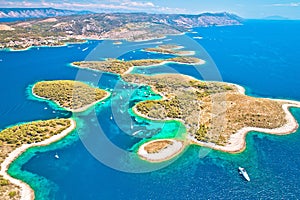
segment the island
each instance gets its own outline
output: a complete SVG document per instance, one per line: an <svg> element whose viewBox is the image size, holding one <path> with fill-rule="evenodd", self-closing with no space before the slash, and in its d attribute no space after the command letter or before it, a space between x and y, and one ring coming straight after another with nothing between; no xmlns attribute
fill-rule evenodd
<svg viewBox="0 0 300 200"><path fill-rule="evenodd" d="M184 150L185 145L183 141L172 139L158 139L145 143L139 147L138 151L138 155L142 158L148 161L155 162L161 162L173 158L179 154Z"/></svg>
<svg viewBox="0 0 300 200"><path fill-rule="evenodd" d="M110 96L110 93L104 90L97 88L92 87L87 84L78 81L66 80L57 80L53 81L44 81L36 83L32 88L32 92L34 96L44 99L53 101L61 107L67 110L74 112L81 112L86 110L90 107L99 102L102 101Z"/></svg>
<svg viewBox="0 0 300 200"><path fill-rule="evenodd" d="M116 41L112 43L115 45L119 45L123 44L122 41Z"/></svg>
<svg viewBox="0 0 300 200"><path fill-rule="evenodd" d="M185 147L191 144L203 146L231 153L235 153L243 151L246 147L245 140L246 134L251 131L255 131L269 133L278 135L291 133L297 129L298 124L290 112L288 107L300 107L300 103L295 101L280 100L264 98L257 98L245 95L245 91L243 87L234 84L219 82L201 81L186 75L176 74L169 74L153 75L149 76L136 74L129 74L134 67L144 67L158 65L169 62L185 64L202 64L206 62L198 58L192 57L179 56L179 57L164 59L152 59L132 60L126 61L114 59L108 59L104 61L73 62L74 66L86 69L97 70L113 73L120 75L124 81L139 85L149 85L154 92L160 95L163 98L159 100L149 100L137 103L132 109L135 114L147 119L163 121L170 120L179 120L186 128L185 138L164 138L142 141L137 152L142 159L152 162L160 162L168 160L181 153ZM156 47L163 50L171 50L170 55L183 47L176 45L169 44Z"/></svg>
<svg viewBox="0 0 300 200"><path fill-rule="evenodd" d="M65 16L44 18L28 19L26 21L10 22L4 22L0 23L0 49L24 50L34 46L60 46L69 43L80 42L84 42L88 39L95 40L109 39L114 40L141 41L163 38L168 35L181 34L194 27L202 27L219 25L226 26L242 24L242 19L234 14L226 13L205 13L197 15L169 14L130 13L117 13L79 14L75 12L70 16ZM14 11L8 11L7 15L14 15L24 17L24 15L29 15L32 10L28 10L21 13ZM43 16L50 15L49 11L42 10L37 12Z"/></svg>
<svg viewBox="0 0 300 200"><path fill-rule="evenodd" d="M147 48L143 49L143 51L155 53L166 54L181 56L190 56L195 54L195 52L193 51L186 51L180 50L182 51L178 50L184 48L181 46L169 44L170 45L159 45L158 47L154 48Z"/></svg>
<svg viewBox="0 0 300 200"><path fill-rule="evenodd" d="M115 59L107 59L104 61L91 61L73 62L72 65L76 67L87 69L97 70L107 72L123 75L124 74L130 73L131 70L135 67L146 67L158 65L161 65L169 63L175 63L193 65L200 65L205 63L205 61L201 59L194 57L173 57L175 58L161 59L150 59L132 60L126 61Z"/></svg>
<svg viewBox="0 0 300 200"><path fill-rule="evenodd" d="M169 74L148 76L135 74L126 74L121 77L127 82L151 86L152 90L161 95L162 100L149 100L140 102L133 107L134 113L147 119L164 121L169 120L180 120L185 126L187 131L185 141L188 144L194 144L232 153L242 152L245 148L245 137L248 132L255 131L281 135L293 132L298 128L298 124L288 109L290 107L300 107L300 103L295 101L279 100L251 97L244 94L244 89L240 86L228 83L218 82L201 81L188 76L177 74ZM158 155L169 145L170 141L163 141L163 143L152 143L154 140L140 146L138 153L142 158L152 162L167 160L178 154L178 148L168 148L168 156ZM145 149L151 144L151 148ZM173 155L169 153L173 149Z"/></svg>
<svg viewBox="0 0 300 200"><path fill-rule="evenodd" d="M9 199L34 199L34 193L30 186L25 183L10 176L7 171L11 163L19 156L25 151L29 148L35 146L45 146L60 139L64 137L75 129L76 125L75 121L71 119L52 119L50 120L38 121L21 124L10 127L5 129L0 132L0 161L1 165L0 176L0 198L4 200Z"/></svg>

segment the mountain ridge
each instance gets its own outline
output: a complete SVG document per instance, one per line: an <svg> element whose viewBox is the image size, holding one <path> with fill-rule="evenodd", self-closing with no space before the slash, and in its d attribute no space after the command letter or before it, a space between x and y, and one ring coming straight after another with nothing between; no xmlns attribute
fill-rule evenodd
<svg viewBox="0 0 300 200"><path fill-rule="evenodd" d="M61 9L57 9L49 7L50 8L0 8L0 18L35 18L54 17L63 16L74 15L78 15L91 14L94 12L88 11L78 11Z"/></svg>

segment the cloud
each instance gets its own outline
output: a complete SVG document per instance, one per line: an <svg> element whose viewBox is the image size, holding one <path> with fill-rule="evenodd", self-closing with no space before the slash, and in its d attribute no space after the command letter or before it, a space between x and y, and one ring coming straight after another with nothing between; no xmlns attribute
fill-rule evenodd
<svg viewBox="0 0 300 200"><path fill-rule="evenodd" d="M136 7L155 7L155 5L151 2L140 2L129 1L121 3L121 5L125 6Z"/></svg>
<svg viewBox="0 0 300 200"><path fill-rule="evenodd" d="M177 8L163 7L159 7L158 6L157 11L164 13L172 13L176 14L174 13L180 14L187 13L187 10L183 8Z"/></svg>
<svg viewBox="0 0 300 200"><path fill-rule="evenodd" d="M300 6L300 2L293 2L289 3L277 4L272 4L269 6L282 7L299 7Z"/></svg>

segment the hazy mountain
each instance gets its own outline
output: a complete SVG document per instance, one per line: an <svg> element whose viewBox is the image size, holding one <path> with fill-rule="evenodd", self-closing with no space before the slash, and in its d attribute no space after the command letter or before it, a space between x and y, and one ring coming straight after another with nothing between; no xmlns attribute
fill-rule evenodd
<svg viewBox="0 0 300 200"><path fill-rule="evenodd" d="M93 12L87 11L79 11L65 10L50 8L0 8L0 18L40 18L53 17L62 16L75 15L90 14Z"/></svg>
<svg viewBox="0 0 300 200"><path fill-rule="evenodd" d="M59 26L59 28L66 29L71 29L76 32L93 31L100 32L123 26L130 23L151 23L165 25L184 31L190 28L196 27L211 26L241 25L243 19L236 15L224 12L225 13L205 13L197 15L173 14L158 14L136 13L107 13L86 15L76 16L68 16L56 18L61 22L69 22L67 26Z"/></svg>
<svg viewBox="0 0 300 200"><path fill-rule="evenodd" d="M263 18L266 20L288 20L290 19L282 16L274 15L275 16L270 16Z"/></svg>

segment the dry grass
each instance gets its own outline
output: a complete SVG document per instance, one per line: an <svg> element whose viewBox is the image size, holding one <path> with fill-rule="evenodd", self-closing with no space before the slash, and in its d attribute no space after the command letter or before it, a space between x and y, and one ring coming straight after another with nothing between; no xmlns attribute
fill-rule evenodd
<svg viewBox="0 0 300 200"><path fill-rule="evenodd" d="M39 23L51 23L59 21L55 18L49 18L36 22Z"/></svg>
<svg viewBox="0 0 300 200"><path fill-rule="evenodd" d="M12 184L8 183L9 184L4 183L3 186L1 183L0 186L0 196L1 200L16 200L20 199L20 188ZM3 180L1 175L0 177L0 182L5 181L4 178Z"/></svg>
<svg viewBox="0 0 300 200"><path fill-rule="evenodd" d="M286 123L285 114L282 108L282 103L267 99L256 98L247 96L239 93L237 87L231 84L216 82L207 82L199 81L183 75L171 75L173 74L151 76L133 75L127 75L123 76L124 80L135 83L151 85L154 90L164 97L164 99L155 101L145 101L137 104L136 109L145 116L149 118L162 120L171 119L180 119L185 125L189 134L193 135L198 141L211 142L220 145L226 145L230 136L243 127L273 128L277 128L282 126Z"/></svg>
<svg viewBox="0 0 300 200"><path fill-rule="evenodd" d="M265 128L270 129L277 128L282 126L286 123L285 114L282 108L282 103L266 99L250 97L245 95L234 93L228 92L224 94L215 94L207 97L203 99L202 111L200 117L201 121L200 124L206 126L208 130L205 138L201 137L196 137L197 139L202 140L212 141L220 145L225 145L231 134L233 134L244 127L250 127Z"/></svg>
<svg viewBox="0 0 300 200"><path fill-rule="evenodd" d="M163 54L178 55L189 55L193 53L194 52L188 51L179 51L174 49L170 49L157 47L158 48L148 48L144 49L144 51L149 52L159 53Z"/></svg>
<svg viewBox="0 0 300 200"><path fill-rule="evenodd" d="M162 150L167 148L168 146L173 144L173 142L167 140L163 140L161 141L156 141L152 142L144 147L144 148L149 154L158 153Z"/></svg>
<svg viewBox="0 0 300 200"><path fill-rule="evenodd" d="M0 31L6 31L4 30L9 31L15 30L15 29L5 24L0 24Z"/></svg>

